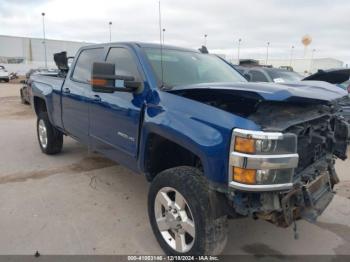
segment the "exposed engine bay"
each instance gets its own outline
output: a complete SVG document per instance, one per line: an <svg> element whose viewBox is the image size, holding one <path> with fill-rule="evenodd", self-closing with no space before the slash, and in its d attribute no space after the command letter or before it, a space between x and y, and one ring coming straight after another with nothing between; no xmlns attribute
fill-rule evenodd
<svg viewBox="0 0 350 262"><path fill-rule="evenodd" d="M344 160L347 158L347 145L349 137L349 130L348 123L341 117L337 116L333 109L327 111L325 106L317 108L317 106L313 109L318 111L319 117L305 122L296 123L292 121L294 125L288 127L282 132L292 133L297 135L297 150L299 157L298 167L294 171L294 187L290 192L269 193L269 195L260 195L260 207L265 210L256 212L255 215L280 226L288 226L295 220L301 217L311 222L315 222L316 218L321 214L331 201L334 195L333 188L339 181L334 167L336 158ZM304 113L300 113L299 118L304 119L313 115L312 111L306 111L304 107ZM276 124L279 121L272 115L270 123ZM275 108L271 110L281 115L282 109L278 110ZM278 203L279 207L275 206L269 211L272 203ZM289 107L284 107L287 112ZM283 121L284 125L289 121ZM293 116L297 119L297 115Z"/></svg>
<svg viewBox="0 0 350 262"><path fill-rule="evenodd" d="M278 130L284 133L294 133L297 137L297 152L299 156L298 166L294 171L294 187L290 192L263 193L255 195L255 206L251 210L254 216L258 217L283 227L288 226L298 219L303 218L311 222L315 222L317 217L322 213L331 201L334 195L333 188L339 181L334 167L336 158L343 160L347 159L347 144L350 137L348 123L337 113L339 109L336 105L313 105L264 103L260 105L256 112L250 115L249 118L262 126L264 130L274 131ZM251 198L253 196L245 194L245 197Z"/></svg>
<svg viewBox="0 0 350 262"><path fill-rule="evenodd" d="M252 92L230 92L226 90L202 90L191 89L176 91L177 94L209 105L251 120L260 125L263 131L289 133L295 134L297 138L297 152L299 156L298 166L294 169L293 184L293 189L288 191L262 192L253 192L235 191L233 199L234 210L238 213L245 216L249 215L258 218L263 219L283 227L288 226L301 217L313 223L328 205L334 196L333 187L339 180L334 167L336 158L347 159L347 145L350 137L349 130L349 125L339 113L341 109L341 101L349 98L343 98L332 102L299 98L296 102L292 98L286 101L266 101L257 94Z"/></svg>
<svg viewBox="0 0 350 262"><path fill-rule="evenodd" d="M258 106L261 102L259 97L254 93L247 93L243 96L235 94L226 90L200 90L193 89L189 90L181 90L175 93L184 97L201 102L209 105L240 116L246 117L256 112Z"/></svg>

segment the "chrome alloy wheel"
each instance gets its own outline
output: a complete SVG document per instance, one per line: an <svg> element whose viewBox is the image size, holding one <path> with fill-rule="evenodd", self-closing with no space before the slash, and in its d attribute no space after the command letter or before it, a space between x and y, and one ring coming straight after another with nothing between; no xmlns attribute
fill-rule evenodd
<svg viewBox="0 0 350 262"><path fill-rule="evenodd" d="M47 146L48 140L47 135L47 131L46 126L43 120L44 119L40 119L38 125L38 132L40 143L43 148L46 148Z"/></svg>
<svg viewBox="0 0 350 262"><path fill-rule="evenodd" d="M180 253L188 252L192 247L195 241L195 225L192 213L183 195L173 188L169 187L164 187L156 195L154 208L156 223L161 234L165 241L171 248Z"/></svg>

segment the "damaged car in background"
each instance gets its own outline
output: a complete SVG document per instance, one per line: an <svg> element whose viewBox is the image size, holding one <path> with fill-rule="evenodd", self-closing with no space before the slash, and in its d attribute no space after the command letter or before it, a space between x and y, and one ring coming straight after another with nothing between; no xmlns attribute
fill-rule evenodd
<svg viewBox="0 0 350 262"><path fill-rule="evenodd" d="M244 71L240 72L251 82L273 82L281 84L287 83L291 84L296 82L303 81L304 87L311 86L318 86L323 85L317 81L326 82L334 85L334 88L341 88L345 90L349 93L350 91L350 69L346 68L342 68L323 70L319 70L314 74L311 75L304 78L296 72L278 68L270 68L261 66L263 67L257 67L247 68L239 67ZM350 104L349 100L345 99L340 102L341 106L339 113L341 115L350 123Z"/></svg>
<svg viewBox="0 0 350 262"><path fill-rule="evenodd" d="M52 155L61 152L64 134L70 136L89 147L145 176L151 184L148 197L148 211L150 223L156 238L166 254L177 255L220 254L225 247L228 237L228 219L247 217L263 219L281 227L287 227L300 218L313 222L325 209L333 198L333 186L339 182L334 166L336 159L346 160L349 125L339 113L341 102L347 99L347 92L328 83L314 82L306 86L303 82L290 84L250 83L227 63L218 57L179 47L143 43L127 42L95 45L82 47L78 52L72 66L68 67L66 53L55 54L55 62L62 71L56 76L32 75L32 104L37 116L37 132L39 145L43 153Z"/></svg>

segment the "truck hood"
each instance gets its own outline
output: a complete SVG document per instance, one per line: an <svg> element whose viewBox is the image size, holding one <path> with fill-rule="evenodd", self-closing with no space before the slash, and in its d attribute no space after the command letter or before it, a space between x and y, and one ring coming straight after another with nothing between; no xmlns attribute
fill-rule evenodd
<svg viewBox="0 0 350 262"><path fill-rule="evenodd" d="M198 84L182 86L176 86L167 91L178 94L185 93L189 93L198 92L206 90L206 93L211 91L215 93L222 92L229 94L234 94L238 96L259 100L287 102L326 103L338 99L347 95L346 91L340 88L335 88L334 85L325 82L317 81L313 81L306 84L302 82L294 83L277 84L273 83L244 83L246 82L238 83L216 83Z"/></svg>

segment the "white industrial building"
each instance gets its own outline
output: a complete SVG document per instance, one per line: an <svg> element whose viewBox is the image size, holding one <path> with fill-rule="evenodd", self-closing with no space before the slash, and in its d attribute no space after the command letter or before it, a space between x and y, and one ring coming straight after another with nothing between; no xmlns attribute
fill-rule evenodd
<svg viewBox="0 0 350 262"><path fill-rule="evenodd" d="M23 74L32 68L45 67L45 51L43 39L37 38L20 37L0 35L0 65L4 65L9 72L16 72L20 74ZM68 56L74 56L77 50L81 47L90 43L83 42L67 41L46 39L46 52L48 68L56 68L53 59L53 54L62 51L67 51Z"/></svg>
<svg viewBox="0 0 350 262"><path fill-rule="evenodd" d="M0 35L0 65L4 65L8 70L10 72L16 72L20 74L23 74L32 68L45 67L45 53L44 42L42 38L36 38L20 37ZM343 67L343 62L339 60L331 58L314 58L296 59L291 60L289 59L268 59L268 65L278 68L282 66L292 66L295 71L303 75L307 75L315 72L319 69L326 69ZM85 45L91 44L91 43L71 41L56 40L46 39L46 52L48 68L56 68L53 59L53 54L62 51L67 51L68 56L74 56L79 48ZM265 65L266 59L258 60L260 65ZM220 54L221 57L226 58L225 54ZM231 61L235 64L238 61Z"/></svg>
<svg viewBox="0 0 350 262"><path fill-rule="evenodd" d="M268 65L272 65L273 67L277 68L285 66L291 66L295 72L296 72L303 75L308 75L317 72L317 70L322 69L339 68L343 67L344 63L342 61L332 58L312 58L314 59L308 58L303 59L299 58L301 59L293 59L292 61L289 59L269 59L267 63ZM265 59L260 59L262 60L258 60L259 64L263 65L267 64Z"/></svg>

